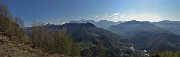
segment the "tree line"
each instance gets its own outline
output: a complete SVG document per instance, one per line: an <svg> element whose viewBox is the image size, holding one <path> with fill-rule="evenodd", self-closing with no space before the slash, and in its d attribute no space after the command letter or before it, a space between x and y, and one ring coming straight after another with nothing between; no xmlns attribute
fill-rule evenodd
<svg viewBox="0 0 180 57"><path fill-rule="evenodd" d="M80 55L80 51L77 45L75 44L70 36L71 35L69 35L63 31L59 30L60 31L53 31L53 32L49 30L48 29L46 26L43 26L43 23L39 22L34 22L32 28L31 26L29 34L31 38L31 42L33 45L34 46L40 47L45 49L47 51L54 53L58 53L66 55L74 56L78 56Z"/></svg>
<svg viewBox="0 0 180 57"><path fill-rule="evenodd" d="M20 40L24 41L26 40L21 38L23 38L27 36L27 34L26 36L24 30L23 32L24 23L21 18L17 16L13 16L9 11L7 5L5 3L1 3L0 1L0 31L2 35L11 36L9 37L17 36L13 38L16 38L13 40Z"/></svg>
<svg viewBox="0 0 180 57"><path fill-rule="evenodd" d="M163 51L165 52L154 52L151 57L180 57L180 52L167 51Z"/></svg>

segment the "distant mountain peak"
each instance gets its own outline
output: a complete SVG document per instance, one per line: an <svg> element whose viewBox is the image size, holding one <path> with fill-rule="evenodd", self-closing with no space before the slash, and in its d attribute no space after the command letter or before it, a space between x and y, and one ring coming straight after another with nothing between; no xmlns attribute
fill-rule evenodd
<svg viewBox="0 0 180 57"><path fill-rule="evenodd" d="M129 21L121 24L150 24L150 22L148 21L140 21L133 20Z"/></svg>
<svg viewBox="0 0 180 57"><path fill-rule="evenodd" d="M97 27L93 24L88 22L86 23L66 23L61 26L76 26L89 27Z"/></svg>
<svg viewBox="0 0 180 57"><path fill-rule="evenodd" d="M45 26L50 26L55 25L57 24L46 23Z"/></svg>

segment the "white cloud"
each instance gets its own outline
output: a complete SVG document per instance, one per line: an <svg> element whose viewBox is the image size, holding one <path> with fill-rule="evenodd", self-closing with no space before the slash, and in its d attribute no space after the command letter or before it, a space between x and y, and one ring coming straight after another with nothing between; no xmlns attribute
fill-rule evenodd
<svg viewBox="0 0 180 57"><path fill-rule="evenodd" d="M159 21L163 18L155 14L151 13L144 13L142 14L132 14L125 17L124 19L132 19L130 20L134 19L140 21Z"/></svg>
<svg viewBox="0 0 180 57"><path fill-rule="evenodd" d="M114 13L113 16L119 15L121 13Z"/></svg>
<svg viewBox="0 0 180 57"><path fill-rule="evenodd" d="M127 21L132 20L145 21L152 21L152 22L156 21L160 21L162 18L163 20L163 18L153 13L140 13L126 14L115 13L113 14L108 14L110 15L107 14L99 16L94 16L93 19L97 19L101 20L104 19L102 20L107 20L116 21L114 22L119 21Z"/></svg>

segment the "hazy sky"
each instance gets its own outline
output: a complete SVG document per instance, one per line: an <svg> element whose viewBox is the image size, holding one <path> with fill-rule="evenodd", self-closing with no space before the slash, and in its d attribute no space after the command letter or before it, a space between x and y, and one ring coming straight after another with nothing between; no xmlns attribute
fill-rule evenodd
<svg viewBox="0 0 180 57"><path fill-rule="evenodd" d="M8 5L13 15L17 15L21 17L25 21L25 25L32 25L30 24L34 21L40 21L44 22L55 23L57 24L62 22L66 22L72 20L87 19L98 20L105 19L103 20L121 21L125 21L135 19L135 20L144 21L157 21L166 19L171 20L180 20L180 0L5 0L5 1Z"/></svg>

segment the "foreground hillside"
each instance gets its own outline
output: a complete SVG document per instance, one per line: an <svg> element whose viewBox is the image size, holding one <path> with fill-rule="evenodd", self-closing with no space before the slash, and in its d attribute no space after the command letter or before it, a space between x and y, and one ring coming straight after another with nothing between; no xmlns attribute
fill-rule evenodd
<svg viewBox="0 0 180 57"><path fill-rule="evenodd" d="M46 52L45 53L42 49L30 46L30 45L25 44L21 42L13 41L12 39L8 39L11 38L6 36L0 35L0 55L1 53L0 57L66 57L68 56L64 56L59 54L53 54Z"/></svg>

